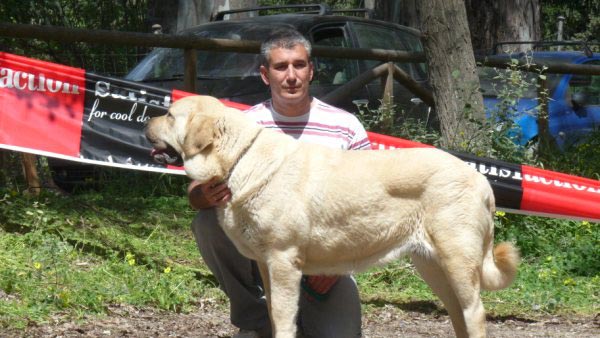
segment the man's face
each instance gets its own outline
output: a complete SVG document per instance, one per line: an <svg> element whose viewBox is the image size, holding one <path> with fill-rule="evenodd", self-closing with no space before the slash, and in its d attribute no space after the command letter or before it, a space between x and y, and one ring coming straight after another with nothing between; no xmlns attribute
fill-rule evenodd
<svg viewBox="0 0 600 338"><path fill-rule="evenodd" d="M278 48L272 49L270 53L270 61L267 67L261 66L260 71L263 82L271 87L271 93L273 100L281 104L292 104L309 98L309 87L313 74L313 67L309 60L308 54L303 45L299 44L290 49Z"/></svg>

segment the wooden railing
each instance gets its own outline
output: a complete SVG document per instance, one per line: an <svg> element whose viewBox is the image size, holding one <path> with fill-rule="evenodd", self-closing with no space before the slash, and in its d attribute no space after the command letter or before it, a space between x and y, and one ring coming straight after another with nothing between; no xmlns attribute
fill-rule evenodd
<svg viewBox="0 0 600 338"><path fill-rule="evenodd" d="M209 39L191 35L173 35L84 29L7 23L0 23L0 36L12 38L35 39L68 43L82 42L98 44L150 47L180 48L184 50L184 89L191 92L196 92L196 50L217 50L223 52L231 52L260 54L260 42L220 39ZM394 79L431 107L434 107L433 95L405 72L393 63L422 63L426 61L424 53L377 49L345 48L341 54L338 47L313 46L313 56L333 58L377 60L384 63L359 75L325 96L323 100L332 104L339 102L359 88L378 78L385 77L383 100L391 100ZM544 66L546 73L564 73L594 75L600 75L600 65L548 64L537 60L535 65L529 65L529 71L541 71ZM23 162L30 191L37 194L40 186L32 155L24 155ZM480 65L506 69L511 62L507 57L497 56L475 58Z"/></svg>

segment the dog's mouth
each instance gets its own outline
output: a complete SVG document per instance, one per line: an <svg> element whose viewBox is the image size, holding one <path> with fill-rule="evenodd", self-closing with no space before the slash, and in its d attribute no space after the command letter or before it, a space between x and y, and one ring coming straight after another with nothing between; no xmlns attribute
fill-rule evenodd
<svg viewBox="0 0 600 338"><path fill-rule="evenodd" d="M151 156L153 157L154 161L161 164L177 166L183 166L184 163L182 158L178 152L171 146L167 144L166 148L162 149L153 148L151 152Z"/></svg>

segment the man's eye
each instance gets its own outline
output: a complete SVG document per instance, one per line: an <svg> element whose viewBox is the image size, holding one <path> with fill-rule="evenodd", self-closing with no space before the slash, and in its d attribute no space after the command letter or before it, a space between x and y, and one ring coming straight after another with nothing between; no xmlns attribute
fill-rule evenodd
<svg viewBox="0 0 600 338"><path fill-rule="evenodd" d="M293 66L297 69L302 69L306 67L307 65L304 63L298 63L300 64L296 64Z"/></svg>

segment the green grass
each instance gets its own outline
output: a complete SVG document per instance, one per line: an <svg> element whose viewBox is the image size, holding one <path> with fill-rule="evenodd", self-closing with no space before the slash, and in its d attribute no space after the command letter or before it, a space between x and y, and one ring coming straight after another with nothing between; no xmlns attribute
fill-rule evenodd
<svg viewBox="0 0 600 338"><path fill-rule="evenodd" d="M213 277L201 260L189 227L194 212L187 205L182 182L169 182L175 193L166 193L156 186L171 178L147 176L141 182L154 182L148 190L132 189L137 183L130 178L125 182L116 183L99 192L87 192L64 196L47 192L38 198L26 197L12 188L0 190L0 315L0 327L19 327L46 322L57 316L73 319L96 314L103 315L111 304L130 304L136 306L149 306L176 312L193 311L201 297L218 298L224 306L227 300L218 290ZM600 269L597 258L600 254L600 232L598 224L513 215L500 215L497 222L497 239L515 241L523 253L524 261L515 284L507 290L483 293L486 309L490 315L530 317L548 314L574 314L591 315L600 312ZM409 310L443 311L437 300L406 259L388 266L371 270L357 276L365 308L390 304Z"/></svg>
<svg viewBox="0 0 600 338"><path fill-rule="evenodd" d="M0 202L0 275L0 289L6 294L0 303L0 326L23 326L31 322L43 322L58 313L78 318L84 314L103 313L109 304L120 303L154 307L175 311L187 311L193 308L199 297L217 287L214 280L201 261L188 226L193 214L183 197L136 197L132 194L118 195L103 193L92 193L63 196L46 194L38 198L30 198L8 191L2 191Z"/></svg>

